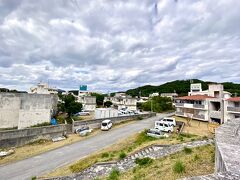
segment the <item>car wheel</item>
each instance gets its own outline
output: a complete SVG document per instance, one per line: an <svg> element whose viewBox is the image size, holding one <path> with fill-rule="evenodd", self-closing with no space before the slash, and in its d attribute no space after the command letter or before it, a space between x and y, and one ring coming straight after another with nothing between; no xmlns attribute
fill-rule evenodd
<svg viewBox="0 0 240 180"><path fill-rule="evenodd" d="M168 132L169 133L171 133L170 129Z"/></svg>

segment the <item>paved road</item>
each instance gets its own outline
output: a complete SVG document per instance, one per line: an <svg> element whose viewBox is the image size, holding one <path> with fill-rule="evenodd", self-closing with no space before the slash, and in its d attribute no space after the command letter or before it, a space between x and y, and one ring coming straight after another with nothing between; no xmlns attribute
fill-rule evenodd
<svg viewBox="0 0 240 180"><path fill-rule="evenodd" d="M138 132L146 128L149 128L153 126L153 122L158 118L168 116L165 114L158 114L158 116L151 118L135 122L135 123L108 131L82 141L77 142L73 144L65 146L55 150L51 151L23 160L10 164L4 166L0 166L0 179L7 180L20 180L31 179L31 177L41 175L54 169L82 158L107 146L114 144L118 140Z"/></svg>

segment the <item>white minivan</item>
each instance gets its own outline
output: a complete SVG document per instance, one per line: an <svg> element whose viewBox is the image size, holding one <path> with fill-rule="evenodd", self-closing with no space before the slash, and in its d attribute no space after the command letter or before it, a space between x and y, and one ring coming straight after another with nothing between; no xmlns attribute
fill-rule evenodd
<svg viewBox="0 0 240 180"><path fill-rule="evenodd" d="M112 121L108 119L104 120L103 120L101 124L101 130L107 130L111 129L112 125Z"/></svg>
<svg viewBox="0 0 240 180"><path fill-rule="evenodd" d="M170 133L174 131L173 126L169 124L162 121L155 121L155 129L158 129L165 132L169 132Z"/></svg>
<svg viewBox="0 0 240 180"><path fill-rule="evenodd" d="M167 117L164 118L159 121L165 122L163 123L170 124L172 126L176 126L176 122L175 118Z"/></svg>

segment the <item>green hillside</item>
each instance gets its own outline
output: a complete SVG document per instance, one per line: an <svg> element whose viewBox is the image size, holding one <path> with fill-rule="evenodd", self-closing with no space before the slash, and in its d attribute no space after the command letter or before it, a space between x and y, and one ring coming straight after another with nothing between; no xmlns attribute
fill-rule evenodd
<svg viewBox="0 0 240 180"><path fill-rule="evenodd" d="M127 90L126 93L132 96L140 96L138 95L145 96L150 96L148 95L155 92L164 93L171 93L175 92L179 94L179 96L187 95L187 94L190 90L190 80L175 80L177 81L168 82L164 84L157 86L148 85L140 87L133 89ZM224 86L224 90L233 93L237 93L238 96L240 96L240 84L236 84L231 82L225 82L221 84L225 85ZM191 79L192 83L202 83L202 89L204 90L208 89L208 84L213 82L199 80L197 79Z"/></svg>

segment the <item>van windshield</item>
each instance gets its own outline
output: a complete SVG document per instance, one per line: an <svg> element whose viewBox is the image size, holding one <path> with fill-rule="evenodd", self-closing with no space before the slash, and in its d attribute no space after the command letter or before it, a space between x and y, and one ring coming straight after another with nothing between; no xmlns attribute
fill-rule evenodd
<svg viewBox="0 0 240 180"><path fill-rule="evenodd" d="M107 126L107 123L103 122L105 123L102 123L102 126Z"/></svg>

